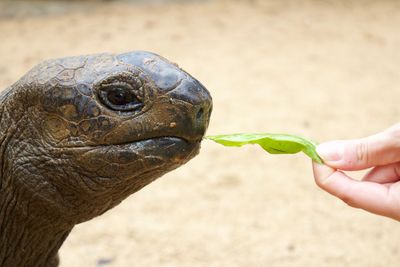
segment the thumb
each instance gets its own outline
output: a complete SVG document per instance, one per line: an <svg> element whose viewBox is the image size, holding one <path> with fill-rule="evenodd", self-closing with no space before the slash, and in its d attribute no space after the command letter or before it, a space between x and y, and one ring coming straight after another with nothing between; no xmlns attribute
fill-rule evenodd
<svg viewBox="0 0 400 267"><path fill-rule="evenodd" d="M335 169L348 170L359 170L381 165L384 165L400 161L400 129L398 126L397 129L392 128L380 133L365 138L350 140L340 140L323 143L317 146L317 152L324 161L325 164Z"/></svg>

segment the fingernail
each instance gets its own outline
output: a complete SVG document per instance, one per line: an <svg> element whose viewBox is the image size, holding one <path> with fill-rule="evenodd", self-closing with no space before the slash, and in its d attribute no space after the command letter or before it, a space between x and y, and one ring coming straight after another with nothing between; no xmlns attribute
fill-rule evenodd
<svg viewBox="0 0 400 267"><path fill-rule="evenodd" d="M333 141L329 142L323 143L317 146L316 150L319 155L323 160L324 161L339 161L343 156L343 146L342 142L338 141Z"/></svg>

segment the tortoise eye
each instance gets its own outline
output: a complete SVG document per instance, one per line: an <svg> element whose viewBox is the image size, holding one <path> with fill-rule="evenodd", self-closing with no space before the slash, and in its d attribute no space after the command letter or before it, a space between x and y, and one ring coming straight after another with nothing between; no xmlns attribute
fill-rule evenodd
<svg viewBox="0 0 400 267"><path fill-rule="evenodd" d="M139 90L135 90L128 84L123 84L119 83L117 84L107 84L102 86L100 90L100 98L103 103L108 107L113 110L122 111L132 111L140 109L143 105L141 98L138 94L139 94Z"/></svg>
<svg viewBox="0 0 400 267"><path fill-rule="evenodd" d="M139 102L135 96L130 92L127 91L120 87L116 87L118 88L113 88L108 91L107 93L107 97L108 101L112 103L114 105L119 105L117 106L125 105L136 102Z"/></svg>

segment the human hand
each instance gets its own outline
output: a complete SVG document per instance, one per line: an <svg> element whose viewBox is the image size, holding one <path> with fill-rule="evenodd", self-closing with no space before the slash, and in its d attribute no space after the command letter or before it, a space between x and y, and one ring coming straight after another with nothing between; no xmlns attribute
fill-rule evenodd
<svg viewBox="0 0 400 267"><path fill-rule="evenodd" d="M329 193L339 198L349 205L356 208L360 208L373 213L391 218L400 221L400 123L380 133L364 138L352 140L348 140L332 141L321 144L317 147L317 152L324 161L324 165L313 162L313 168L315 180L318 186ZM341 171L351 171L367 169L373 167L359 182Z"/></svg>

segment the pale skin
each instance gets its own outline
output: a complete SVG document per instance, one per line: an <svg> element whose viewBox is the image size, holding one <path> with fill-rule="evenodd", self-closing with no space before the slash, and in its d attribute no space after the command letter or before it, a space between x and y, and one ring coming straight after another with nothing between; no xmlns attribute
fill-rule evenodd
<svg viewBox="0 0 400 267"><path fill-rule="evenodd" d="M359 208L378 215L385 216L400 221L400 123L399 123L379 133L363 138L351 140L344 140L332 141L321 144L317 147L317 152L324 161L324 165L313 162L313 168L315 181L319 187L342 200L349 205L355 208ZM342 171L352 171L368 169L373 168L360 180L355 180Z"/></svg>

